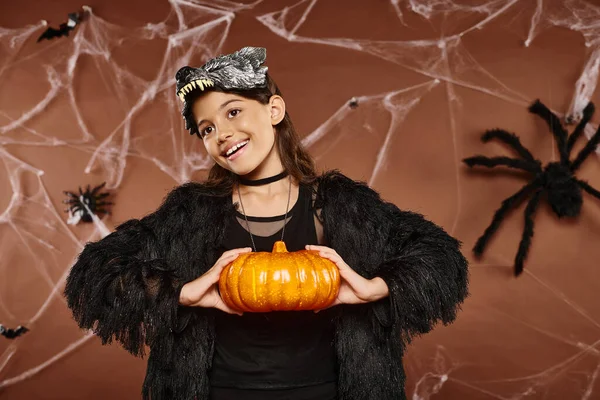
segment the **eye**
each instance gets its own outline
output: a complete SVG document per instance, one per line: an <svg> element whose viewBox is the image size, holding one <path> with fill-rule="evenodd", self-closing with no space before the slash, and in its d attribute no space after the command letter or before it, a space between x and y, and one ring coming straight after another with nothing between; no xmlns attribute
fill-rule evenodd
<svg viewBox="0 0 600 400"><path fill-rule="evenodd" d="M228 118L232 118L238 115L241 111L240 109L233 109L228 112Z"/></svg>
<svg viewBox="0 0 600 400"><path fill-rule="evenodd" d="M211 133L214 129L212 126L208 126L204 128L200 131L201 136L204 137Z"/></svg>

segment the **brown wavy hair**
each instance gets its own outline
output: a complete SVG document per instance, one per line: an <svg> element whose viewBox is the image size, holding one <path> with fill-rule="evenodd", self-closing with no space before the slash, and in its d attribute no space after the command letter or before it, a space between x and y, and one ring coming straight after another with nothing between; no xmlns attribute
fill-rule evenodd
<svg viewBox="0 0 600 400"><path fill-rule="evenodd" d="M284 168L298 183L311 184L315 181L317 174L314 161L303 146L286 109L284 119L275 126L276 131L275 142ZM272 95L282 95L277 85L267 72L266 77L267 87L248 90L223 90L219 88L211 88L211 90L235 94L245 98L257 101L262 104L268 104ZM219 187L229 192L238 179L237 175L215 163L211 169L205 183L212 187ZM184 118L189 132L201 138L195 121L191 111L191 104L204 93L199 91L191 93L184 110Z"/></svg>

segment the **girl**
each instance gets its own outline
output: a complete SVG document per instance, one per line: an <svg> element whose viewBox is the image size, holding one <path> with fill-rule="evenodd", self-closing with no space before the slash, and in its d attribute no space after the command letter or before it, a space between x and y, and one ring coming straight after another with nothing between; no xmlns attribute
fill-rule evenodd
<svg viewBox="0 0 600 400"><path fill-rule="evenodd" d="M440 320L446 325L454 320L460 304L467 295L467 263L459 250L459 242L418 214L404 211L381 199L375 191L334 171L317 176L313 162L300 144L278 88L267 73L265 49L246 47L235 53L210 60L200 68L182 67L176 75L178 96L183 103L183 116L190 133L199 136L215 163L205 183L189 182L172 190L158 210L140 220L130 219L101 241L87 244L67 279L65 293L78 325L92 330L107 344L116 338L131 354L143 356L146 344L151 348L142 398L155 400L296 399L380 400L405 399L402 355L412 336L428 332ZM219 296L218 281L223 268L241 254L250 251L270 251L275 240L284 240L289 250L314 249L337 265L342 282L334 307L323 310L243 314L227 306Z"/></svg>

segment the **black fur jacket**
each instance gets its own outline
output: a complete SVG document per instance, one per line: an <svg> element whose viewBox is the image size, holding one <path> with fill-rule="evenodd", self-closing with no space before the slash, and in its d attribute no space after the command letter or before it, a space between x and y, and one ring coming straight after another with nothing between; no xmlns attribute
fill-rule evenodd
<svg viewBox="0 0 600 400"><path fill-rule="evenodd" d="M209 269L220 256L217 251L224 238L224 222L235 209L230 196L219 193L203 184L191 182L180 186L170 192L159 209L143 218L126 221L103 239L86 245L67 279L65 294L75 319L82 328L93 329L105 344L117 339L132 355L143 356L146 344L151 348L142 398L156 400L207 400L209 391L208 370L211 366L214 338L214 309L178 306L179 293L183 284L196 278ZM412 336L429 332L438 321L448 324L454 320L460 305L467 295L467 262L459 250L460 243L438 226L415 213L404 211L381 199L377 192L336 172L328 172L317 179L315 206L320 212L326 245L336 250L349 266L365 278L382 277L389 287L389 297L368 304L336 306L335 327L335 344L338 361L338 400L405 400L405 375L402 363L403 353Z"/></svg>

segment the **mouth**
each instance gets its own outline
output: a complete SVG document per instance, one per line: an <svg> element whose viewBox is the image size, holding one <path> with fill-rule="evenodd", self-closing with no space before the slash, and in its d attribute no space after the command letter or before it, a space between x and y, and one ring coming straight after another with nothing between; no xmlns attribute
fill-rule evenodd
<svg viewBox="0 0 600 400"><path fill-rule="evenodd" d="M185 102L185 96L195 89L199 89L204 92L205 87L210 87L214 86L214 82L210 79L197 79L187 84L180 89L177 93L178 96L182 102Z"/></svg>
<svg viewBox="0 0 600 400"><path fill-rule="evenodd" d="M233 145L221 153L222 156L227 158L229 159L236 154L242 149L249 143L249 139L247 139L239 142Z"/></svg>

